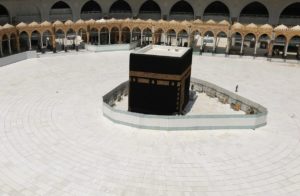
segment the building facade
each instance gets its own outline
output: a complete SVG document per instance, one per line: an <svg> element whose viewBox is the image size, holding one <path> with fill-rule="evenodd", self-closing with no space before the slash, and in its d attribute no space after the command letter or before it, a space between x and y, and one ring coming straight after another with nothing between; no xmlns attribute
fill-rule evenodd
<svg viewBox="0 0 300 196"><path fill-rule="evenodd" d="M159 1L149 0L145 1L129 0L104 1L96 0L71 0L60 1L48 0L0 0L0 22L4 26L0 26L0 56L5 56L19 52L30 50L62 50L73 43L76 37L80 37L84 43L96 45L119 44L126 44L137 42L141 45L154 44L185 46L192 46L195 52L204 52L275 57L286 58L290 56L299 59L300 55L300 11L300 2L289 0L283 1L275 0L249 1L251 0L193 1L189 0L183 1Z"/></svg>
<svg viewBox="0 0 300 196"><path fill-rule="evenodd" d="M212 19L217 21L226 20L234 22L263 24L267 23L273 25L283 24L288 25L295 25L300 24L300 1L294 0L260 0L256 1L250 0L222 0L218 1L210 0L169 0L165 1L151 0L116 0L112 1L108 0L65 0L61 1L53 0L0 0L0 25L5 23L16 24L23 22L28 23L34 21L38 22L47 21L52 22L56 20L66 21L71 20L76 21L80 19L89 20L87 19L114 18L122 19L127 18L135 18L159 20L159 19L170 20L189 20L200 19L205 20Z"/></svg>

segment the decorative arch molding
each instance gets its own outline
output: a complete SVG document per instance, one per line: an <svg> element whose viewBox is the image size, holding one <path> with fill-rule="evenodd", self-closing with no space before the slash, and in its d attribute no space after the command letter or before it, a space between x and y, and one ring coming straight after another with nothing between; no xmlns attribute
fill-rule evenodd
<svg viewBox="0 0 300 196"><path fill-rule="evenodd" d="M183 0L179 0L171 6L169 13L169 19L172 20L193 20L195 17L195 10L191 4L187 1Z"/></svg>
<svg viewBox="0 0 300 196"><path fill-rule="evenodd" d="M160 5L155 1L153 0L147 0L141 5L139 9L138 18L144 19L148 20L147 19L157 20L161 19L161 15L162 13Z"/></svg>
<svg viewBox="0 0 300 196"><path fill-rule="evenodd" d="M66 1L60 0L59 0L50 5L49 10L49 20L53 22L54 21L59 20L64 22L68 20L73 20L73 11L74 10L72 7L73 4L67 3Z"/></svg>
<svg viewBox="0 0 300 196"><path fill-rule="evenodd" d="M1 3L0 6L0 25L3 25L7 23L10 23L10 13L7 7Z"/></svg>
<svg viewBox="0 0 300 196"><path fill-rule="evenodd" d="M124 0L117 0L113 2L112 3L110 7L109 12L110 17L119 19L126 18L131 18L132 16L132 8L128 2Z"/></svg>
<svg viewBox="0 0 300 196"><path fill-rule="evenodd" d="M266 5L258 1L253 1L244 6L241 10L239 16L239 22L244 23L267 24L269 20L270 13Z"/></svg>
<svg viewBox="0 0 300 196"><path fill-rule="evenodd" d="M94 19L95 20L100 19L102 16L102 8L100 4L96 1L92 0L87 0L80 8L80 18L84 20Z"/></svg>
<svg viewBox="0 0 300 196"><path fill-rule="evenodd" d="M211 19L216 21L227 20L229 21L231 15L229 7L227 6L225 2L219 1L215 1L206 6L203 13L203 19L205 20L209 20Z"/></svg>
<svg viewBox="0 0 300 196"><path fill-rule="evenodd" d="M295 2L288 5L281 10L279 18L279 24L292 25L299 25L300 23L300 0L299 2Z"/></svg>

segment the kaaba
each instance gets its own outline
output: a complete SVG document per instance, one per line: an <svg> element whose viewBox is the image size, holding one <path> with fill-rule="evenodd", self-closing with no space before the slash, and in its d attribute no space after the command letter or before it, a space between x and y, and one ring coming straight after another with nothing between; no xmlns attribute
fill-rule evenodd
<svg viewBox="0 0 300 196"><path fill-rule="evenodd" d="M165 46L151 45L130 54L129 87L129 94L128 111L145 114L162 115L181 115L189 100L189 90L191 73L192 57L192 48Z"/></svg>

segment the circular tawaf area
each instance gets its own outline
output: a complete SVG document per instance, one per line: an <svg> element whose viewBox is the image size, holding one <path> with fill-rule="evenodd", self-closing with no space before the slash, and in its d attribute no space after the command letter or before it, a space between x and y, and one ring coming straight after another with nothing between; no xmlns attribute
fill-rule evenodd
<svg viewBox="0 0 300 196"><path fill-rule="evenodd" d="M193 131L175 132L142 130L115 124L104 117L102 113L102 96L124 81L128 80L128 68L129 52L109 52L105 53L86 53L75 55L48 57L27 60L0 68L0 195L190 195L293 195L299 195L300 153L299 137L300 111L299 104L300 100L299 83L300 70L298 65L290 66L258 60L194 56L193 77L205 80L232 91L239 85L239 94L265 106L268 110L268 125L257 130L243 130Z"/></svg>

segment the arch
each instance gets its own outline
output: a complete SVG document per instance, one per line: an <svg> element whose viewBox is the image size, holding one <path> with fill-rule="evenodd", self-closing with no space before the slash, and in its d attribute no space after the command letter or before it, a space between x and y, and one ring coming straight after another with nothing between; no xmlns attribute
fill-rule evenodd
<svg viewBox="0 0 300 196"><path fill-rule="evenodd" d="M99 30L96 28L92 28L90 31L90 35L89 42L93 45L98 45L99 43L99 33L98 35Z"/></svg>
<svg viewBox="0 0 300 196"><path fill-rule="evenodd" d="M56 45L56 46L55 50L61 51L59 50L64 50L64 40L66 36L65 33L62 29L58 29L58 31L57 29L55 33L56 41L55 39Z"/></svg>
<svg viewBox="0 0 300 196"><path fill-rule="evenodd" d="M19 35L20 51L23 52L28 51L29 49L29 36L27 32L25 31L24 31L19 34Z"/></svg>
<svg viewBox="0 0 300 196"><path fill-rule="evenodd" d="M190 35L190 45L193 49L194 52L200 52L201 38L201 34L199 30L193 30Z"/></svg>
<svg viewBox="0 0 300 196"><path fill-rule="evenodd" d="M48 30L42 33L42 44L45 49L49 51L53 50L53 42L52 38L53 40L52 36L53 38L52 32L51 32Z"/></svg>
<svg viewBox="0 0 300 196"><path fill-rule="evenodd" d="M173 29L169 29L166 34L166 44L170 46L176 46L177 44L177 38L176 40L177 36L176 31Z"/></svg>
<svg viewBox="0 0 300 196"><path fill-rule="evenodd" d="M33 50L41 51L41 46L42 48L41 43L41 35L39 31L33 31L31 34L31 39L30 37L31 41L31 46Z"/></svg>
<svg viewBox="0 0 300 196"><path fill-rule="evenodd" d="M204 20L208 20L210 19L218 21L225 20L229 20L230 16L230 12L228 6L226 6L223 2L217 1L215 1L208 5L204 11Z"/></svg>
<svg viewBox="0 0 300 196"><path fill-rule="evenodd" d="M237 32L234 32L231 36L231 44L229 53L232 54L239 54L239 55L241 54L242 42L242 37L241 33Z"/></svg>
<svg viewBox="0 0 300 196"><path fill-rule="evenodd" d="M0 4L0 25L3 25L7 23L10 23L10 16L8 11L6 7Z"/></svg>
<svg viewBox="0 0 300 196"><path fill-rule="evenodd" d="M141 42L141 29L139 27L135 27L134 29L133 27L132 34L132 42L137 42L137 45L140 46Z"/></svg>
<svg viewBox="0 0 300 196"><path fill-rule="evenodd" d="M101 27L100 34L100 43L101 45L105 45L109 44L109 29L107 27L103 27L102 29Z"/></svg>
<svg viewBox="0 0 300 196"><path fill-rule="evenodd" d="M284 57L285 45L287 41L287 39L285 35L279 35L277 36L276 36L272 50L272 57L278 58L282 58Z"/></svg>
<svg viewBox="0 0 300 196"><path fill-rule="evenodd" d="M215 42L214 33L212 31L208 31L204 33L203 42L202 51L205 52L214 52L215 48Z"/></svg>
<svg viewBox="0 0 300 196"><path fill-rule="evenodd" d="M289 41L287 53L287 57L289 58L296 59L300 60L300 36L298 35L294 36L289 40Z"/></svg>
<svg viewBox="0 0 300 196"><path fill-rule="evenodd" d="M270 41L271 40L269 36L270 35L264 34L263 34L259 36L257 42L258 46L257 44L257 49L256 56L266 56L266 57L268 56L268 52Z"/></svg>
<svg viewBox="0 0 300 196"><path fill-rule="evenodd" d="M130 18L132 17L132 9L128 3L126 1L122 0L116 0L111 6L109 12L111 17L119 19Z"/></svg>
<svg viewBox="0 0 300 196"><path fill-rule="evenodd" d="M194 10L192 6L187 2L183 0L180 0L171 7L170 14L170 19L173 20L193 20L194 18Z"/></svg>
<svg viewBox="0 0 300 196"><path fill-rule="evenodd" d="M130 33L131 35L130 30L128 27L124 27L122 28L121 37L121 42L124 43L130 43Z"/></svg>
<svg viewBox="0 0 300 196"><path fill-rule="evenodd" d="M13 19L16 23L22 23L20 22L28 23L28 24L34 21L37 22L41 22L42 18L41 17L41 11L39 5L34 5L31 3L29 4L22 4L22 6L20 6L19 5L18 10Z"/></svg>
<svg viewBox="0 0 300 196"><path fill-rule="evenodd" d="M9 48L9 43L7 34L4 34L2 37L2 50L3 56L6 56L10 55Z"/></svg>
<svg viewBox="0 0 300 196"><path fill-rule="evenodd" d="M150 19L157 20L161 19L161 9L159 5L153 0L147 0L147 1L143 3L139 10L139 14L138 17L142 19Z"/></svg>
<svg viewBox="0 0 300 196"><path fill-rule="evenodd" d="M66 33L65 48L73 50L75 49L75 45L76 33L74 29L70 28Z"/></svg>
<svg viewBox="0 0 300 196"><path fill-rule="evenodd" d="M228 41L227 34L224 32L222 31L218 33L216 37L215 50L216 53L226 53L226 49L228 46Z"/></svg>
<svg viewBox="0 0 300 196"><path fill-rule="evenodd" d="M164 32L160 27L159 29L155 30L154 35L154 44L159 44L157 45L165 44L165 40L166 42Z"/></svg>
<svg viewBox="0 0 300 196"><path fill-rule="evenodd" d="M256 40L257 39L256 36L252 33L247 33L249 34L245 35L243 45L243 54L248 55L248 56L255 55L254 52L255 54Z"/></svg>
<svg viewBox="0 0 300 196"><path fill-rule="evenodd" d="M119 28L115 27L113 27L110 32L110 43L113 44L118 44L120 40L119 33Z"/></svg>
<svg viewBox="0 0 300 196"><path fill-rule="evenodd" d="M100 5L95 1L93 0L89 0L82 6L81 11L81 19L86 20L93 19L97 20L101 18L102 9Z"/></svg>
<svg viewBox="0 0 300 196"><path fill-rule="evenodd" d="M296 2L298 3L293 3L284 8L280 15L279 23L287 25L296 25L300 24L300 11L299 13L300 7L300 2Z"/></svg>
<svg viewBox="0 0 300 196"><path fill-rule="evenodd" d="M178 33L177 40L178 44L177 45L179 46L186 47L190 44L188 44L189 40L188 38L189 38L188 32L184 29L182 30Z"/></svg>
<svg viewBox="0 0 300 196"><path fill-rule="evenodd" d="M255 2L250 3L243 8L240 13L239 21L242 23L250 23L263 24L268 23L269 17L269 12L266 6L260 2L254 1Z"/></svg>
<svg viewBox="0 0 300 196"><path fill-rule="evenodd" d="M68 20L72 20L73 18L72 10L70 6L66 3L63 1L59 1L54 4L53 5L50 10L49 17L50 21L54 21L59 20L63 22L67 21Z"/></svg>
<svg viewBox="0 0 300 196"><path fill-rule="evenodd" d="M143 45L148 45L152 43L153 42L152 37L152 30L149 28L147 28L143 30L143 38L142 36L143 40Z"/></svg>
<svg viewBox="0 0 300 196"><path fill-rule="evenodd" d="M14 33L13 32L10 36L10 45L12 54L18 53L17 39L17 35Z"/></svg>
<svg viewBox="0 0 300 196"><path fill-rule="evenodd" d="M87 43L87 32L84 28L80 28L78 31L77 37L78 36L79 36L81 41L81 44L82 42ZM79 46L82 47L82 44Z"/></svg>

